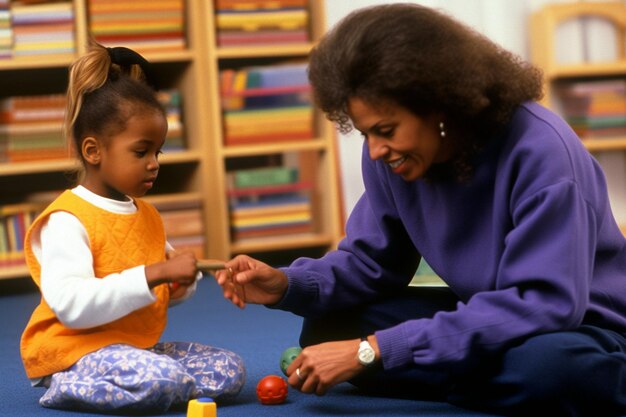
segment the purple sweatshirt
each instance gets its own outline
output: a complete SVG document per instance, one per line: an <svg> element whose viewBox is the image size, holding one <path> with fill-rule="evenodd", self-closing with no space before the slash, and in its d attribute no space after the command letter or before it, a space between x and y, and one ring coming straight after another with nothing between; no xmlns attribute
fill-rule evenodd
<svg viewBox="0 0 626 417"><path fill-rule="evenodd" d="M585 322L626 332L626 241L611 213L603 171L567 124L556 115L538 104L520 105L506 131L479 156L474 177L468 182L406 182L383 162L370 160L367 145L363 147L362 166L365 191L349 217L345 238L336 250L317 260L301 258L285 269L290 284L285 296L276 307L311 317L371 300L379 293L404 287L411 281L421 256L461 299L455 311L437 313L433 318L412 320L376 332L384 369L390 369L415 364L423 367L462 363L475 353L494 351L532 335L575 328Z"/></svg>

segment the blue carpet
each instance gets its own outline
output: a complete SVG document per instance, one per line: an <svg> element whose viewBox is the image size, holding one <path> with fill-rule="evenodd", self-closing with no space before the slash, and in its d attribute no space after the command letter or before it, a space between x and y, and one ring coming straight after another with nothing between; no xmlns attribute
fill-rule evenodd
<svg viewBox="0 0 626 417"><path fill-rule="evenodd" d="M286 348L297 345L301 319L289 313L271 310L261 306L248 306L243 311L233 306L222 297L220 289L212 279L206 279L199 282L198 291L194 298L170 310L170 319L162 340L195 341L231 349L241 355L247 366L247 382L239 396L232 403L218 405L218 417L243 416L256 417L305 416L403 416L418 415L422 417L487 416L486 414L467 411L443 403L361 396L350 384L341 384L322 397L302 394L295 390L289 390L287 401L279 405L263 405L258 402L255 391L257 382L268 374L282 375L279 365L280 356ZM70 416L77 417L94 416L94 414L44 409L38 405L38 399L43 393L43 389L31 387L24 373L19 356L19 338L32 310L38 302L38 294L31 291L0 294L0 417L47 417ZM166 416L186 416L186 411L169 411Z"/></svg>

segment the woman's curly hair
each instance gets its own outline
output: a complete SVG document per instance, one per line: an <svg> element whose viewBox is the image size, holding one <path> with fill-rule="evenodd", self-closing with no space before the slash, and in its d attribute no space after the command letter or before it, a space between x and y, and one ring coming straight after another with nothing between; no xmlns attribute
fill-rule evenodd
<svg viewBox="0 0 626 417"><path fill-rule="evenodd" d="M541 99L542 93L542 75L539 70L467 26L436 10L415 4L393 4L370 7L353 12L336 25L310 53L309 78L313 88L316 103L326 114L329 120L336 122L343 133L352 129L347 110L349 99L357 97L373 105L392 102L405 107L417 116L439 113L443 114L447 132L446 140L452 140L456 151L454 160L449 163L448 173L457 179L468 179L472 172L472 161L476 155L510 119L516 107L525 101Z"/></svg>

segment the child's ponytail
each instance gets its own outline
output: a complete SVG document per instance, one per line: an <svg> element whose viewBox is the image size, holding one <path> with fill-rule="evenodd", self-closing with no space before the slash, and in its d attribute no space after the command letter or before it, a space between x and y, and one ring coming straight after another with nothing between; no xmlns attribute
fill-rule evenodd
<svg viewBox="0 0 626 417"><path fill-rule="evenodd" d="M163 109L156 98L156 83L149 63L139 54L125 47L117 47L107 48L90 39L87 53L80 57L70 66L65 119L65 133L67 138L73 140L78 155L82 160L81 147L83 139L88 136L96 136L103 141L115 133L123 130L130 115L126 104L135 103L164 113Z"/></svg>
<svg viewBox="0 0 626 417"><path fill-rule="evenodd" d="M89 51L84 55L78 59L70 66L67 93L67 102L65 118L65 133L67 138L72 137L72 127L77 118L82 106L84 95L94 91L102 86L107 80L111 66L111 58L106 48L92 40L89 42Z"/></svg>

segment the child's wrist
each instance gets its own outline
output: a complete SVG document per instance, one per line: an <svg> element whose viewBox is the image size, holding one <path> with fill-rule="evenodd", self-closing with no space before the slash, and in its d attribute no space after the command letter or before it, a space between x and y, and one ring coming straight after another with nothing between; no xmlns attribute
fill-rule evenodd
<svg viewBox="0 0 626 417"><path fill-rule="evenodd" d="M162 267L162 263L155 264L149 265L145 267L145 274L146 278L149 288L153 288L164 283L168 283L168 280L164 278L164 274L162 272L163 268Z"/></svg>

